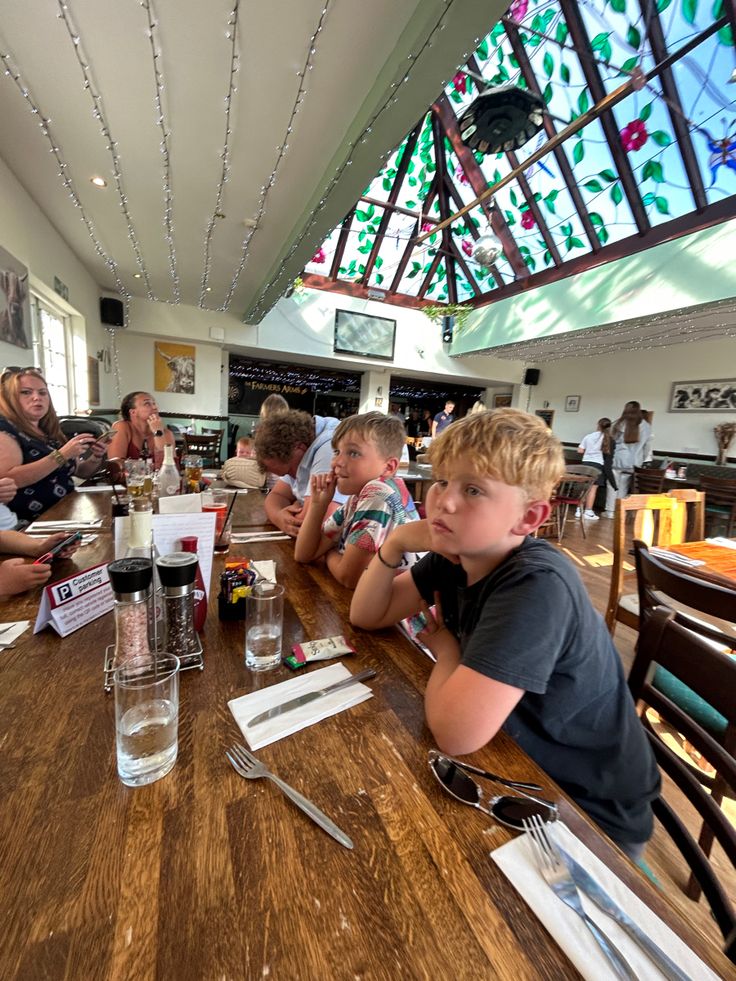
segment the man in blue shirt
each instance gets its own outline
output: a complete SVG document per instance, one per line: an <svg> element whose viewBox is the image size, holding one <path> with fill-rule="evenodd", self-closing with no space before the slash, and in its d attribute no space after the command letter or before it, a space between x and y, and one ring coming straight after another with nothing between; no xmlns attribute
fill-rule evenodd
<svg viewBox="0 0 736 981"><path fill-rule="evenodd" d="M447 400L443 411L435 415L432 426L432 438L438 435L454 421L454 417L453 412L456 404L451 400Z"/></svg>

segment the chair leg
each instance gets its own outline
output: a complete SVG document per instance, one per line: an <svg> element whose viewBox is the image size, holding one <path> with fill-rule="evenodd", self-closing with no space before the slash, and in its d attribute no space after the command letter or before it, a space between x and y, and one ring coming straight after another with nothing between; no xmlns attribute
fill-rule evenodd
<svg viewBox="0 0 736 981"><path fill-rule="evenodd" d="M567 515L569 504L566 502L558 508L558 543L561 543L563 537L565 524L567 519Z"/></svg>

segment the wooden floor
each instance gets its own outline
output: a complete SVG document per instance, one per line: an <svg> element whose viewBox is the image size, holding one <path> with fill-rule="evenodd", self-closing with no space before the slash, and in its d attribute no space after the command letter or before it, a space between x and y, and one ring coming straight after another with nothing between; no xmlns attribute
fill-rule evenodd
<svg viewBox="0 0 736 981"><path fill-rule="evenodd" d="M583 538L578 521L568 518L561 547L575 565L597 610L604 615L609 592L613 521L605 519L586 523L587 538ZM721 933L711 916L707 902L703 899L696 903L688 899L683 892L688 877L685 864L677 851L659 825L655 823L655 833L647 849L645 861L668 896L680 909L688 920L715 943L722 947ZM627 675L633 660L637 632L619 623L613 641L621 657ZM691 831L697 833L699 825L690 805L672 784L665 781L665 796L674 806ZM719 847L714 847L713 860L727 887L730 898L736 905L736 871ZM736 826L736 801L726 801L724 807ZM635 592L636 582L631 556L632 571L627 577L626 591Z"/></svg>

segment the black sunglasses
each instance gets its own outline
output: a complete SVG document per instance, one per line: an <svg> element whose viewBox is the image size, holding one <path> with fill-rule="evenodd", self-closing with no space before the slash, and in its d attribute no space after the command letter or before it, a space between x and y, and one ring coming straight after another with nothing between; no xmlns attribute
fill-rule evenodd
<svg viewBox="0 0 736 981"><path fill-rule="evenodd" d="M31 371L41 374L42 372L41 368L34 366L28 366L24 367L16 366L6 366L3 370L0 379L1 380L8 376L16 374L22 374L26 372Z"/></svg>
<svg viewBox="0 0 736 981"><path fill-rule="evenodd" d="M474 807L489 815L497 822L518 831L525 831L523 821L537 815L541 821L548 823L556 821L558 817L557 805L550 801L524 793L514 781L492 779L504 785L517 787L523 796L506 795L491 797L487 802L487 807L482 806L483 796L482 788L464 771L462 764L433 750L430 753L429 764L434 775L445 791L461 802ZM474 772L485 773L474 768ZM522 787L536 785L521 784Z"/></svg>

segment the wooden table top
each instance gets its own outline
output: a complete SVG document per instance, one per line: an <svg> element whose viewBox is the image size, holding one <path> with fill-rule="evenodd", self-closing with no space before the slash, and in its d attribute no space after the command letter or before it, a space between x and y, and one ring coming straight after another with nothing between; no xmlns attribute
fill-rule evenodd
<svg viewBox="0 0 736 981"><path fill-rule="evenodd" d="M424 723L422 694L431 664L395 629L370 634L352 629L346 620L350 594L322 569L296 565L291 541L248 545L252 558L276 558L279 581L286 583L285 644L343 633L359 654L346 662L351 671L374 667L373 699L258 751L268 766L321 807L355 841L354 851L343 849L296 809L270 781L244 781L229 767L224 750L241 737L227 706L228 699L293 676L285 666L260 677L247 673L243 664L244 623L219 621L214 587L204 634L206 669L181 674L178 763L167 777L145 788L126 789L116 778L113 699L102 688L103 651L114 635L111 613L63 640L48 630L34 638L29 632L0 657L0 850L3 885L0 894L0 978L352 979L356 978L557 979L579 975L487 854L514 834L442 793L426 763L432 739ZM727 976L733 965L683 923L661 894L585 818L511 740L502 734L473 760L516 779L537 780L560 803L563 820L714 968ZM57 566L57 579L111 557L109 522L96 541ZM109 511L107 494L74 495L59 503L49 517L73 517ZM6 605L5 618L35 617L39 594L28 594ZM262 508L262 495L237 502L245 510Z"/></svg>
<svg viewBox="0 0 736 981"><path fill-rule="evenodd" d="M687 575L693 574L715 582L721 585L736 586L736 548L717 545L707 541L697 541L668 546L672 551L685 555L691 558L704 561L706 565L687 569Z"/></svg>

